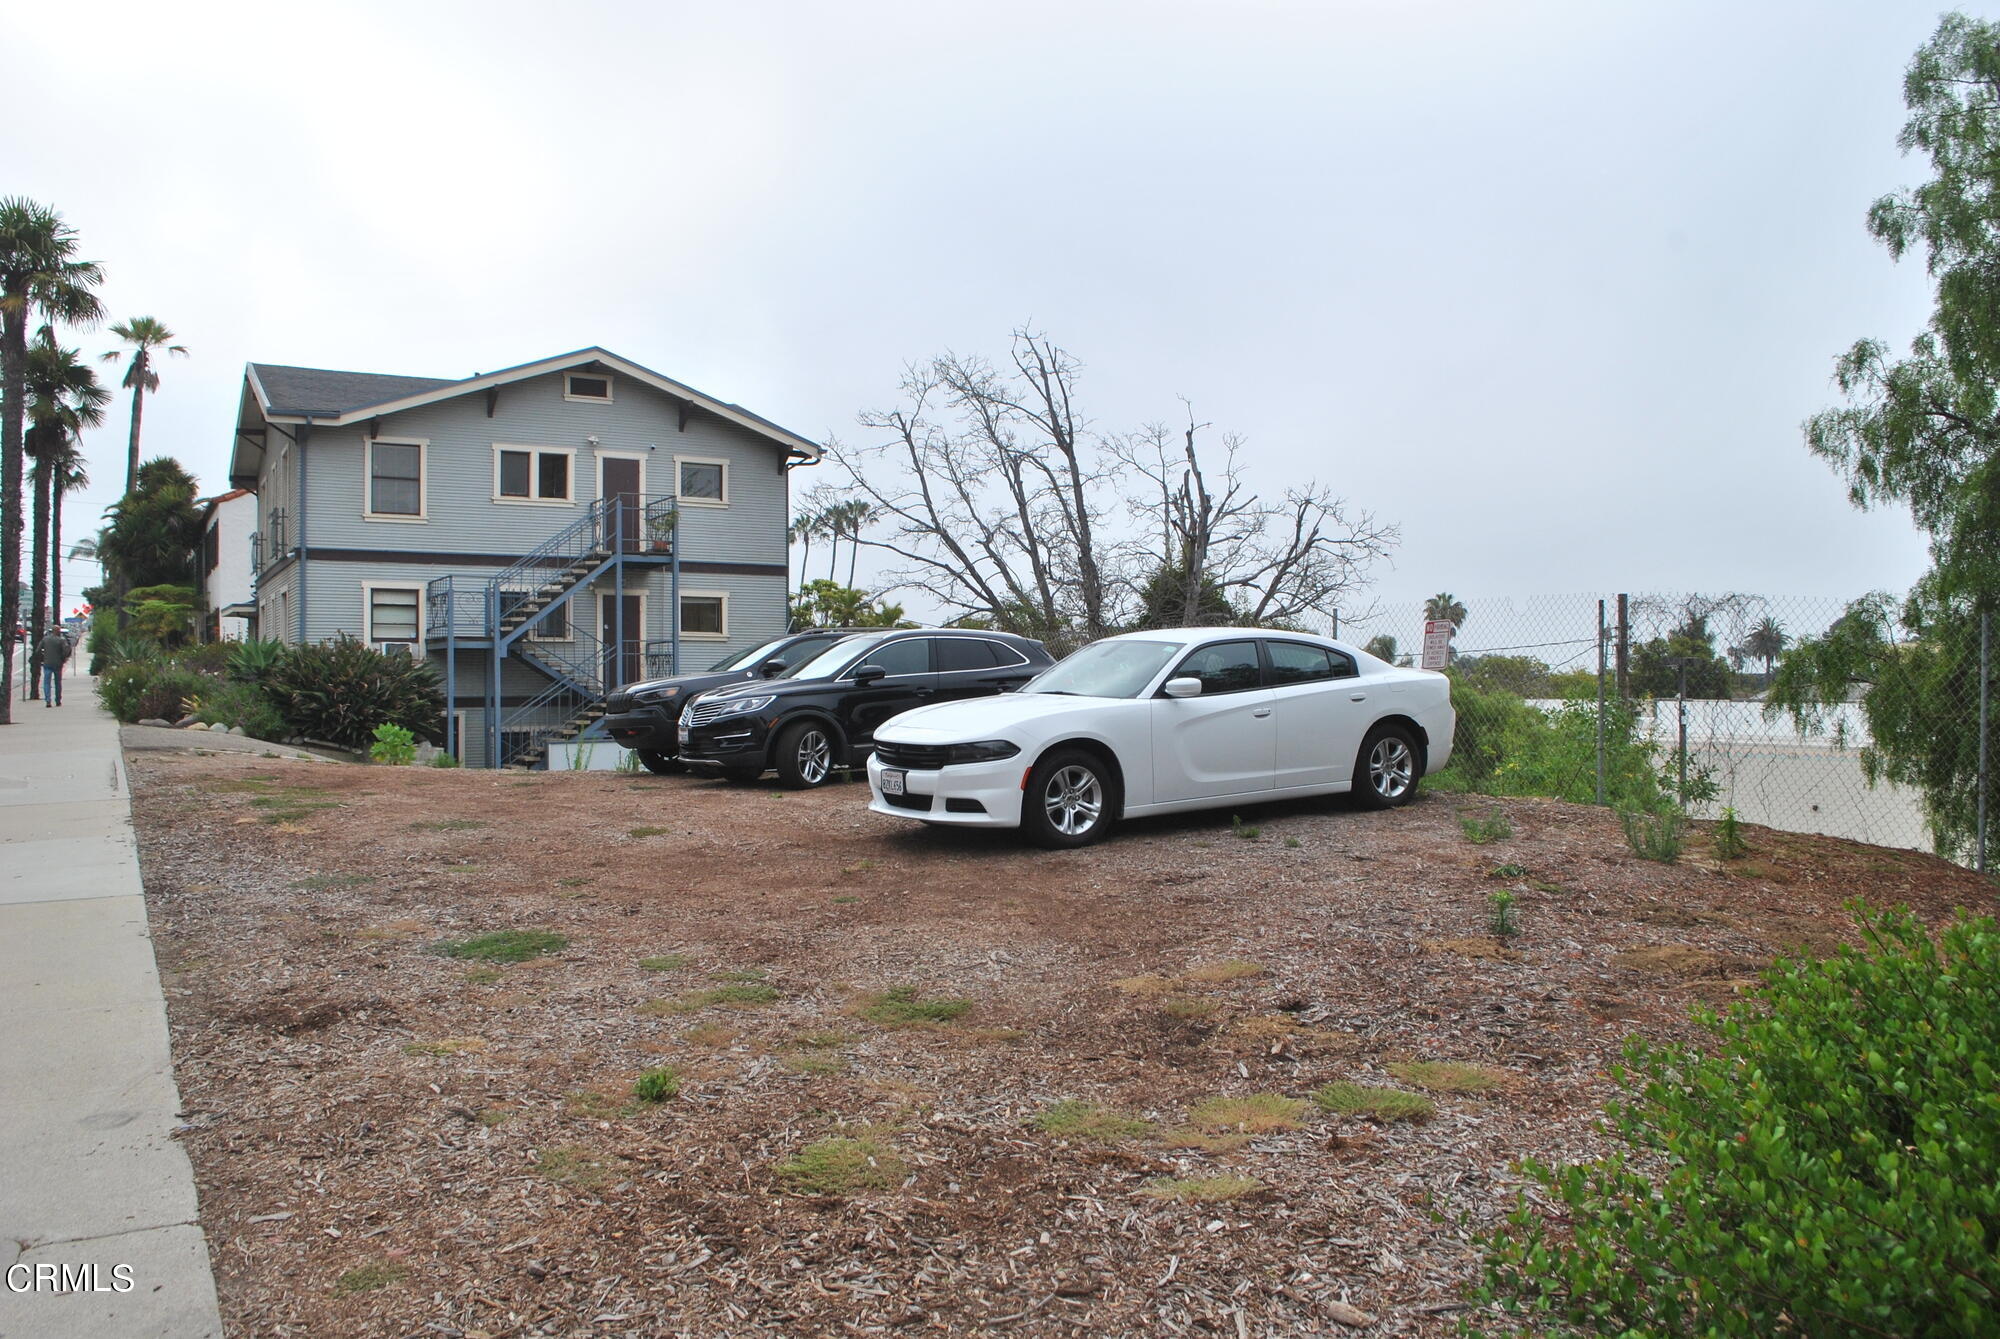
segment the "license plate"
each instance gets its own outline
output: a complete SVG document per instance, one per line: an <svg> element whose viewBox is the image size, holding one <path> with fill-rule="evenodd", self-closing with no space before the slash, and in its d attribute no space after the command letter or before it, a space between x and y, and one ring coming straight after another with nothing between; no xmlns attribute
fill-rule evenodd
<svg viewBox="0 0 2000 1339"><path fill-rule="evenodd" d="M885 795L901 795L905 793L907 772L900 770L885 770L880 773L880 790Z"/></svg>

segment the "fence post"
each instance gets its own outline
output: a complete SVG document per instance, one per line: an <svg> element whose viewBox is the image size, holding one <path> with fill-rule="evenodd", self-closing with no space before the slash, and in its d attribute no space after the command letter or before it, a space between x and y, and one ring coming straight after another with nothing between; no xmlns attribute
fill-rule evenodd
<svg viewBox="0 0 2000 1339"><path fill-rule="evenodd" d="M1616 676L1616 696L1620 702L1630 701L1631 696L1629 685L1629 631L1628 594L1621 593L1616 596L1617 617L1615 662Z"/></svg>
<svg viewBox="0 0 2000 1339"><path fill-rule="evenodd" d="M1597 691L1595 802L1602 807L1606 801L1605 778L1605 727L1606 647L1608 632L1606 625L1606 602L1600 598L1597 607Z"/></svg>
<svg viewBox="0 0 2000 1339"><path fill-rule="evenodd" d="M1979 734L1977 788L1976 867L1981 874L1988 872L1987 847L1987 815L1990 774L1989 756L1991 678L1990 665L1991 613L1986 611L1981 616Z"/></svg>

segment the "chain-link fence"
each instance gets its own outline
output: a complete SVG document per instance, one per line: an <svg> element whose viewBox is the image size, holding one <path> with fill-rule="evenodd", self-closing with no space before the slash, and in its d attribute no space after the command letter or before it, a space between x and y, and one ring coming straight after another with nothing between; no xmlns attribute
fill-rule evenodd
<svg viewBox="0 0 2000 1339"><path fill-rule="evenodd" d="M1337 635L1397 663L1422 663L1427 626L1444 635L1459 721L1452 764L1432 780L1438 788L1498 795L1545 795L1635 809L1681 808L1696 818L1714 818L1730 807L1742 821L1896 847L1932 849L1983 869L1989 849L1985 823L1994 739L1990 619L1968 614L1908 628L1893 603L1728 594L1612 594L1520 598L1436 597L1421 607L1380 609L1341 621Z"/></svg>

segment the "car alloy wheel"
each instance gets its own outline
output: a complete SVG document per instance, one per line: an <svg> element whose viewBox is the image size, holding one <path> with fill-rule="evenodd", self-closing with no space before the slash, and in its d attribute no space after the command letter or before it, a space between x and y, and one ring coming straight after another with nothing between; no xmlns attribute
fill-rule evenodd
<svg viewBox="0 0 2000 1339"><path fill-rule="evenodd" d="M1399 736L1387 735L1377 740L1370 753L1369 764L1369 779L1377 794L1386 800L1394 801L1407 793L1414 780L1414 757L1406 743Z"/></svg>
<svg viewBox="0 0 2000 1339"><path fill-rule="evenodd" d="M1367 808L1388 808L1408 803L1413 796L1419 779L1421 766L1414 742L1406 728L1391 723L1376 726L1364 740L1357 763L1357 774L1352 790L1357 801Z"/></svg>
<svg viewBox="0 0 2000 1339"><path fill-rule="evenodd" d="M1043 802L1049 825L1062 836L1073 839L1087 835L1101 819L1104 805L1103 785L1089 768L1072 763L1054 772L1043 789Z"/></svg>
<svg viewBox="0 0 2000 1339"><path fill-rule="evenodd" d="M831 770L831 745L826 735L816 728L810 728L798 736L793 749L794 764L801 780L809 786L816 786L825 781Z"/></svg>
<svg viewBox="0 0 2000 1339"><path fill-rule="evenodd" d="M813 788L827 784L838 762L832 729L822 723L808 720L795 723L780 733L775 746L773 763L783 784L792 789Z"/></svg>

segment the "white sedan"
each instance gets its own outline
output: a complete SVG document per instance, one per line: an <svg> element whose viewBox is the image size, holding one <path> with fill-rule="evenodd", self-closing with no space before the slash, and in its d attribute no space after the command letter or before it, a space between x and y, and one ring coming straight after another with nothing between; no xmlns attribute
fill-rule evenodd
<svg viewBox="0 0 2000 1339"><path fill-rule="evenodd" d="M1408 802L1422 776L1449 761L1455 722L1448 681L1442 674L1394 667L1347 644L1303 634L1234 627L1136 632L1091 643L1012 694L920 706L878 727L868 767L872 811L937 824L1021 828L1040 845L1074 848L1099 838L1117 818L1352 791L1363 804L1381 808Z"/></svg>

